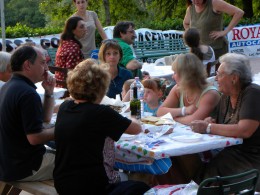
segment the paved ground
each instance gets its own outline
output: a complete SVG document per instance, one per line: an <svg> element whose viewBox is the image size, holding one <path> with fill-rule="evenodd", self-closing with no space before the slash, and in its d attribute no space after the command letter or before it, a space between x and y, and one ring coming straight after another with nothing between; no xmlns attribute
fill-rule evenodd
<svg viewBox="0 0 260 195"><path fill-rule="evenodd" d="M259 73L260 71L260 58L250 58L250 63L253 75L254 74Z"/></svg>

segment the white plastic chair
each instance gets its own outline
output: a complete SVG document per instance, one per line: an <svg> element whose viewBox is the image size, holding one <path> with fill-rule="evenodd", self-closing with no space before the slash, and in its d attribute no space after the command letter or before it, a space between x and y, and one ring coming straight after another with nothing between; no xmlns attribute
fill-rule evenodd
<svg viewBox="0 0 260 195"><path fill-rule="evenodd" d="M209 83L214 86L218 89L218 84L216 80L215 79L216 76L212 76L210 77L209 77L206 79L208 83Z"/></svg>

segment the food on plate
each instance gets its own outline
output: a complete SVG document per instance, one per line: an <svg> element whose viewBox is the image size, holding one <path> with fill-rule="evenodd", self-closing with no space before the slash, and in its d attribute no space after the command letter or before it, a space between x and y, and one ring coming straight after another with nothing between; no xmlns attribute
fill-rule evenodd
<svg viewBox="0 0 260 195"><path fill-rule="evenodd" d="M121 112L123 107L121 106L108 105L111 107L109 108L111 108L119 113Z"/></svg>
<svg viewBox="0 0 260 195"><path fill-rule="evenodd" d="M165 131L164 135L171 134L173 132L173 128L170 128L166 133ZM149 129L145 129L144 132L146 134L148 134L150 132Z"/></svg>
<svg viewBox="0 0 260 195"><path fill-rule="evenodd" d="M149 116L142 118L141 121L146 124L151 124L156 125L154 124L160 120L160 118L159 117Z"/></svg>
<svg viewBox="0 0 260 195"><path fill-rule="evenodd" d="M173 125L174 123L174 121L160 118L161 117L148 116L143 118L142 117L141 121L146 124L150 124L158 126L163 125Z"/></svg>

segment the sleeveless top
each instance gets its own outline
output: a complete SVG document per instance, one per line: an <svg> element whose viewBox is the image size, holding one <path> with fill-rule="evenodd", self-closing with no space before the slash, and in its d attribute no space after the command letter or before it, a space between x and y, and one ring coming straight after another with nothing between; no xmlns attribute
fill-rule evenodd
<svg viewBox="0 0 260 195"><path fill-rule="evenodd" d="M95 23L98 18L98 17L96 13L97 12L91 11L86 10L88 17L88 21L84 21L85 25L87 29L87 31L83 38L79 39L82 45L82 51L84 55L84 58L90 58L92 50L96 49L95 36L96 27ZM78 16L75 14L71 15L74 16Z"/></svg>
<svg viewBox="0 0 260 195"><path fill-rule="evenodd" d="M202 63L205 65L206 65L210 62L214 62L215 60L215 55L214 51L211 46L208 46L208 52L203 54L203 59Z"/></svg>
<svg viewBox="0 0 260 195"><path fill-rule="evenodd" d="M216 40L210 38L209 35L211 31L222 31L223 29L223 14L214 13L212 5L212 0L207 0L205 4L205 8L204 9L201 13L197 13L195 9L195 5L193 3L190 7L191 20L190 27L199 29L202 44L209 45L214 49L219 49L223 46L225 41L226 41L224 37L219 38Z"/></svg>
<svg viewBox="0 0 260 195"><path fill-rule="evenodd" d="M211 90L214 90L218 91L216 87L211 85L210 85L206 87L202 92L196 104L197 109L200 102L200 100L205 93ZM180 102L179 106L180 108L184 107L184 95L183 90L180 94Z"/></svg>

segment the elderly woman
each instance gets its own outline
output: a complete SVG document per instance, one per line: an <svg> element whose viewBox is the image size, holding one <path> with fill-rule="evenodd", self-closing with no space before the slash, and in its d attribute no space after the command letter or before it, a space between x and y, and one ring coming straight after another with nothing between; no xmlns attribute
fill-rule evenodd
<svg viewBox="0 0 260 195"><path fill-rule="evenodd" d="M99 59L101 63L108 63L110 68L109 67L109 72L111 76L111 80L107 94L108 97L112 98L116 98L117 94L121 95L122 90L124 82L132 78L132 73L128 70L119 66L119 62L120 62L123 56L123 52L121 48L121 47L116 40L110 39L108 39L103 41L99 51Z"/></svg>
<svg viewBox="0 0 260 195"><path fill-rule="evenodd" d="M1 51L0 54L0 90L1 88L5 82L9 80L12 74L11 66L10 64L11 54L7 52Z"/></svg>
<svg viewBox="0 0 260 195"><path fill-rule="evenodd" d="M215 108L219 101L220 97L219 93L215 87L208 84L206 80L206 71L201 61L197 56L191 53L181 54L177 57L173 63L172 68L174 72L173 78L177 83L172 89L167 97L163 103L159 108L157 112L157 116L161 116L169 112L176 121L185 124L190 124L191 121L196 120L203 119L211 114Z"/></svg>
<svg viewBox="0 0 260 195"><path fill-rule="evenodd" d="M141 182L126 181L122 187L121 183L109 185L105 169L103 165L103 150L105 138L109 137L116 141L120 138L123 133L138 134L141 130L140 124L136 121L132 121L122 116L108 106L100 105L100 103L107 91L110 80L110 76L105 66L96 64L94 60L88 59L77 65L73 71L69 71L67 81L68 89L73 99L66 101L60 106L55 126L56 156L55 163L54 178L55 188L60 195L73 194L85 194L90 191L94 194L108 194L115 190L119 192L113 194L125 194L124 187L133 186L132 190L132 194L142 194L150 188Z"/></svg>
<svg viewBox="0 0 260 195"><path fill-rule="evenodd" d="M67 20L63 31L61 35L60 44L56 54L55 66L69 69L73 69L76 65L84 59L83 53L82 53L81 49L82 45L81 44L78 40L79 38L83 37L86 32L86 27L85 27L83 19L80 17L75 17L72 17ZM56 72L55 77L57 81L61 81L65 80L66 75L65 74L60 72ZM61 87L66 87L60 85L56 84L56 86Z"/></svg>
<svg viewBox="0 0 260 195"><path fill-rule="evenodd" d="M193 131L200 133L206 133L224 136L244 138L243 145L238 145L226 148L219 153L205 168L205 170L201 172L200 179L202 179L217 175L224 176L240 173L253 168L260 170L260 122L260 88L257 84L252 84L252 78L249 63L249 59L244 55L232 53L228 53L221 57L220 58L220 66L217 73L216 79L219 85L219 91L223 93L219 106L218 113L216 120L208 118L203 121L193 121L191 124ZM257 191L260 191L260 181L257 182Z"/></svg>

